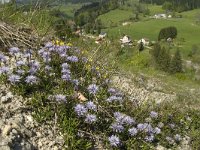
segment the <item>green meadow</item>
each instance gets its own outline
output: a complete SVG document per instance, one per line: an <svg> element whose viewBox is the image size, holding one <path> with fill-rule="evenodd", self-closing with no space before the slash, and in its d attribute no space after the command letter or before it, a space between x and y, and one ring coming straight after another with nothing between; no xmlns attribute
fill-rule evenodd
<svg viewBox="0 0 200 150"><path fill-rule="evenodd" d="M122 26L121 24L116 27L109 27L104 30L108 33L108 37L114 39L118 40L124 34L125 34L129 35L132 39L133 40L138 40L142 38L147 38L151 40L149 41L156 41L160 30L161 29L165 27L171 26L175 26L178 30L178 34L177 38L175 42L177 46L182 52L185 57L191 49L193 45L198 45L200 48L200 25L197 24L196 20L199 10L191 10L193 11L188 11L181 14L182 18L160 19L153 19L148 16L149 17L138 16L141 17L141 20L137 22L133 22L130 24L126 26ZM111 20L112 17L116 24L118 20L119 22L123 20L125 21L127 18L125 17L121 17L124 15L125 10L121 11L121 15L117 9L118 13L108 13L104 15L103 15L99 18L104 18L103 23L106 19ZM158 13L161 8L160 6L151 6L154 12ZM128 11L126 11L130 13L132 12Z"/></svg>
<svg viewBox="0 0 200 150"><path fill-rule="evenodd" d="M132 12L127 10L115 9L116 10L112 10L105 14L99 16L98 19L101 19L102 22L105 27L109 27L113 25L113 26L118 25L119 25L124 21L129 20L129 17L130 19L133 15L133 13Z"/></svg>
<svg viewBox="0 0 200 150"><path fill-rule="evenodd" d="M62 5L54 7L56 9L60 10L60 11L65 13L66 14L68 18L72 19L74 17L74 13L77 9L81 8L82 4L79 3L75 4L69 3L65 5Z"/></svg>

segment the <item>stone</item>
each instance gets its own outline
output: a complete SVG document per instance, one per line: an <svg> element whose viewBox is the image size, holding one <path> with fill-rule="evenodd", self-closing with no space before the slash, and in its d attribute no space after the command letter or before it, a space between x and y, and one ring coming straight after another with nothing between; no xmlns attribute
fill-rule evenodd
<svg viewBox="0 0 200 150"><path fill-rule="evenodd" d="M0 150L11 150L11 148L7 145L5 145L1 146L0 144Z"/></svg>
<svg viewBox="0 0 200 150"><path fill-rule="evenodd" d="M42 134L40 132L36 132L37 137L42 137Z"/></svg>
<svg viewBox="0 0 200 150"><path fill-rule="evenodd" d="M2 96L1 98L1 102L4 104L8 102L9 100L6 96Z"/></svg>
<svg viewBox="0 0 200 150"><path fill-rule="evenodd" d="M12 129L12 131L11 132L16 135L18 134L18 131L16 129Z"/></svg>
<svg viewBox="0 0 200 150"><path fill-rule="evenodd" d="M32 116L28 115L26 117L29 122L33 122L33 120Z"/></svg>
<svg viewBox="0 0 200 150"><path fill-rule="evenodd" d="M9 134L12 129L12 126L10 125L6 125L2 131L2 136L5 137Z"/></svg>
<svg viewBox="0 0 200 150"><path fill-rule="evenodd" d="M168 150L166 148L160 145L159 144L156 148L156 150Z"/></svg>
<svg viewBox="0 0 200 150"><path fill-rule="evenodd" d="M13 98L13 94L10 92L9 92L6 94L7 98Z"/></svg>

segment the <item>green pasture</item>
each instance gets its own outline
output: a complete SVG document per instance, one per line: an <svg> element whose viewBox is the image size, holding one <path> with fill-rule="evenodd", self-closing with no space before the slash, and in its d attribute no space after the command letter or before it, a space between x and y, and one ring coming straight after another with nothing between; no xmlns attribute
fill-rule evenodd
<svg viewBox="0 0 200 150"><path fill-rule="evenodd" d="M59 9L60 11L65 13L68 17L69 18L71 18L72 19L74 15L74 12L82 6L83 5L79 3L75 4L69 3L65 5L62 5L54 7L55 9Z"/></svg>
<svg viewBox="0 0 200 150"><path fill-rule="evenodd" d="M185 55L187 55L189 50L191 50L192 45L198 45L200 48L200 25L197 24L195 18L196 14L198 11L196 10L192 10L194 11L184 12L183 14L183 18L162 19L154 19L146 18L138 22L133 22L132 24L125 26L121 26L110 28L105 29L105 30L110 38L118 40L123 34L127 34L128 35L134 40L138 40L142 38L147 38L151 40L149 41L156 41L160 30L161 29L165 27L171 26L175 26L177 28L178 32L178 36L176 40L175 41L176 46L180 48Z"/></svg>
<svg viewBox="0 0 200 150"><path fill-rule="evenodd" d="M116 10L112 10L105 14L99 16L98 19L101 19L102 22L105 27L116 26L122 24L122 22L127 20L133 16L133 12L131 11L126 10L114 9Z"/></svg>

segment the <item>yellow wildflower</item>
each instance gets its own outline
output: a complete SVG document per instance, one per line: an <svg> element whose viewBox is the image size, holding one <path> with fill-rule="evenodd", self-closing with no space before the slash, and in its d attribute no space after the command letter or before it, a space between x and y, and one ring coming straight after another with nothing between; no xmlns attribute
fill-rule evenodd
<svg viewBox="0 0 200 150"><path fill-rule="evenodd" d="M67 46L72 46L72 43L67 43Z"/></svg>
<svg viewBox="0 0 200 150"><path fill-rule="evenodd" d="M64 45L64 42L62 41L61 40L59 45L62 46Z"/></svg>
<svg viewBox="0 0 200 150"><path fill-rule="evenodd" d="M91 58L89 58L89 62L92 62L94 60Z"/></svg>
<svg viewBox="0 0 200 150"><path fill-rule="evenodd" d="M59 40L56 40L56 45L59 45Z"/></svg>

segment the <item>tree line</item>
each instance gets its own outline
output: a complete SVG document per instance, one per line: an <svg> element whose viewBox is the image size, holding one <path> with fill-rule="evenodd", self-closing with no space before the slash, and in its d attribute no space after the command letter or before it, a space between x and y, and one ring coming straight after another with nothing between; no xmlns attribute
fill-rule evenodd
<svg viewBox="0 0 200 150"><path fill-rule="evenodd" d="M147 3L155 4L160 5L162 5L166 3L171 3L172 5L173 10L176 11L180 12L183 11L190 10L198 8L200 8L200 0L140 0L140 2Z"/></svg>
<svg viewBox="0 0 200 150"><path fill-rule="evenodd" d="M171 74L180 73L183 71L182 60L181 55L179 50L176 51L174 55L175 56L172 56L168 48L167 50L165 47L161 47L161 46L158 42L154 47L152 51L151 52L152 55L157 68L163 71L171 73Z"/></svg>
<svg viewBox="0 0 200 150"><path fill-rule="evenodd" d="M75 12L74 16L74 20L76 24L77 25L85 29L86 32L90 33L94 33L94 31L97 31L99 33L102 27L101 21L96 19L100 15L106 13L119 7L119 5L123 4L124 2L124 0L102 0L99 2L94 2L83 6Z"/></svg>

